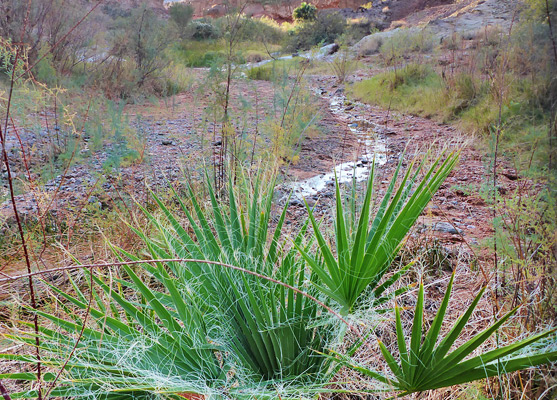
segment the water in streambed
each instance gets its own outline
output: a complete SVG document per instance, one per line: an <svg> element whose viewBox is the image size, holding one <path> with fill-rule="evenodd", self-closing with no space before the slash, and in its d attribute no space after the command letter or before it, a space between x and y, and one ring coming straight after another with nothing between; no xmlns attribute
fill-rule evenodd
<svg viewBox="0 0 557 400"><path fill-rule="evenodd" d="M364 180L368 177L370 168L375 158L376 165L384 165L387 161L387 152L385 140L379 136L378 132L380 129L377 124L366 119L360 116L355 117L347 113L347 101L345 96L341 94L335 94L326 98L329 102L329 108L332 113L340 119L344 120L348 118L351 121L348 126L351 132L356 138L360 146L360 153L355 161L345 162L337 165L330 171L326 173L314 176L310 178L288 184L286 188L292 191L292 198L300 200L307 198L316 198L321 196L334 185L335 173L339 183L348 183L354 180L358 182Z"/></svg>

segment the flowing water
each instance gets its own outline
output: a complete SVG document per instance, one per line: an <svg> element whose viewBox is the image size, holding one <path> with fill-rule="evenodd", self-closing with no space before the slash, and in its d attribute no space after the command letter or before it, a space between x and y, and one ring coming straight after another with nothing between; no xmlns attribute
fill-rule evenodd
<svg viewBox="0 0 557 400"><path fill-rule="evenodd" d="M346 109L347 100L345 96L341 94L336 94L329 96L325 96L329 103L329 110L340 119L344 120L348 118L351 121L348 126L352 134L355 135L359 145L359 153L355 160L341 163L337 165L331 170L325 173L303 180L288 184L287 188L293 191L292 197L300 200L312 197L319 197L325 193L328 189L334 186L335 176L339 183L348 183L354 180L358 182L364 180L368 177L370 168L374 160L376 165L384 165L387 161L387 155L386 142L379 134L380 128L377 124L366 119L361 116L356 117L349 114Z"/></svg>

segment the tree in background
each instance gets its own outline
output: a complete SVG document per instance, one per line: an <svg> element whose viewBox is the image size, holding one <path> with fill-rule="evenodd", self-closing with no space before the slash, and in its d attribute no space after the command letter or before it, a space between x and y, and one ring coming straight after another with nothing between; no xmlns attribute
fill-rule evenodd
<svg viewBox="0 0 557 400"><path fill-rule="evenodd" d="M293 12L293 16L294 20L299 21L314 21L317 17L317 9L314 5L304 2L302 2L299 7L295 8Z"/></svg>
<svg viewBox="0 0 557 400"><path fill-rule="evenodd" d="M157 16L153 10L144 5L134 10L128 18L122 18L118 22L115 36L112 39L112 46L111 55L115 56L121 63L125 60L133 60L134 64L133 67L136 84L141 87L150 76L159 71L167 64L163 54L168 45L176 38L174 29L163 20Z"/></svg>
<svg viewBox="0 0 557 400"><path fill-rule="evenodd" d="M174 3L169 9L170 19L175 25L182 39L186 37L188 33L187 28L193 17L194 9L190 4L178 3Z"/></svg>

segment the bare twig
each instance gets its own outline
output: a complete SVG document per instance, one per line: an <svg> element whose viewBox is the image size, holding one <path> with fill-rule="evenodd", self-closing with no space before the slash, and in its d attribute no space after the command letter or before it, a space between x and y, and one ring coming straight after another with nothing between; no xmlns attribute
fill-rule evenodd
<svg viewBox="0 0 557 400"><path fill-rule="evenodd" d="M11 398L7 390L3 385L1 381L0 382L0 394L3 396L4 400L11 400Z"/></svg>
<svg viewBox="0 0 557 400"><path fill-rule="evenodd" d="M63 36L53 45L51 46L50 50L40 57L22 73L16 78L19 79L31 71L34 67L54 50L58 46L78 27L97 7L105 1L103 0L99 0L79 21Z"/></svg>
<svg viewBox="0 0 557 400"><path fill-rule="evenodd" d="M16 53L14 59L14 66L11 75L4 127L4 133L0 125L0 139L2 151L2 157L6 167L10 197L23 250L28 273L31 273L31 263L25 235L20 217L18 211L13 182L13 177L11 171L6 145L7 137L8 122L10 119L10 110L16 77L15 78L16 69L21 53L22 45L16 47ZM37 363L38 399L42 400L41 360L39 347L40 346L38 316L35 312L33 321L35 336ZM32 308L37 310L37 306L33 282L29 276L28 283ZM30 13L31 5L31 0L28 0L26 14L21 34L21 41L22 43L26 31Z"/></svg>
<svg viewBox="0 0 557 400"><path fill-rule="evenodd" d="M54 388L56 383L65 369L67 365L74 353L82 337L87 324L87 320L90 314L90 311L93 298L93 290L91 287L89 299L87 307L81 329L79 334L72 349L64 362L62 366L59 370L54 380L50 383L44 396L45 400L46 400L51 392ZM90 282L93 282L93 268L90 268Z"/></svg>
<svg viewBox="0 0 557 400"><path fill-rule="evenodd" d="M555 61L557 64L557 47L555 39L553 32L550 9L548 0L545 0L545 9L550 33L550 37L552 44L554 55Z"/></svg>

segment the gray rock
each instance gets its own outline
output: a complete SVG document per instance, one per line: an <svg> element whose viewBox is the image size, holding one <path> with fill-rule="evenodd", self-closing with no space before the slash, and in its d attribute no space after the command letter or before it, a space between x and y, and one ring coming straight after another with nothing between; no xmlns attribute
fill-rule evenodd
<svg viewBox="0 0 557 400"><path fill-rule="evenodd" d="M441 221L442 222L437 222L433 224L433 230L436 231L444 233L454 234L458 234L462 233L462 229L456 228L451 224L447 222Z"/></svg>
<svg viewBox="0 0 557 400"><path fill-rule="evenodd" d="M294 198L289 201L289 206L303 207L304 206L304 202L301 200Z"/></svg>

